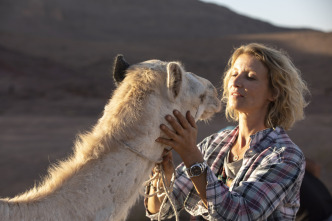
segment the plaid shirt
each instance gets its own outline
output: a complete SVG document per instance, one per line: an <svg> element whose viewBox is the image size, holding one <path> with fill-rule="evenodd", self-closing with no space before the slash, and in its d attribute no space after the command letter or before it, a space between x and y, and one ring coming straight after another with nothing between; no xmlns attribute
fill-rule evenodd
<svg viewBox="0 0 332 221"><path fill-rule="evenodd" d="M230 188L217 179L217 176L223 166L224 159L236 139L238 135L238 127L232 130L225 130L205 138L198 146L203 155L205 160L209 166L207 169L207 181L206 192L208 208L205 207L195 189L191 180L185 172L185 166L181 163L176 170L176 180L173 191L172 197L178 212L183 209L192 214L192 220L294 220L296 213L299 208L299 192L305 169L305 159L302 152L290 139L282 128L268 129L259 132L251 136L251 140L250 147L244 155L242 167L240 169ZM175 215L168 200L161 210L161 215L162 219L167 219ZM150 215L146 215L152 219L157 219L158 214Z"/></svg>

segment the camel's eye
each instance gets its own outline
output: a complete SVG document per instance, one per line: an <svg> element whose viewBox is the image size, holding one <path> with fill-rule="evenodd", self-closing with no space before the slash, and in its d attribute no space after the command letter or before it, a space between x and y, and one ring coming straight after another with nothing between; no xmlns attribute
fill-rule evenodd
<svg viewBox="0 0 332 221"><path fill-rule="evenodd" d="M199 97L201 101L202 104L204 100L205 100L206 94L205 93L199 96Z"/></svg>

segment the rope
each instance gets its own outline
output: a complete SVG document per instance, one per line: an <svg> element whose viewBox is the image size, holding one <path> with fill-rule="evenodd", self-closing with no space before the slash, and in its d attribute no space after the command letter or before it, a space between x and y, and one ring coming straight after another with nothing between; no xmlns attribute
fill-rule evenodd
<svg viewBox="0 0 332 221"><path fill-rule="evenodd" d="M145 155L134 148L133 148L124 142L116 139L114 137L114 140L121 144L127 149L131 151L136 154L142 158L152 162L157 163L157 164L162 162L162 158L161 158L157 160L151 158Z"/></svg>
<svg viewBox="0 0 332 221"><path fill-rule="evenodd" d="M171 181L169 187L166 184L166 178L165 173L161 164L163 160L162 158L158 160L157 161L151 158L146 156L140 152L126 144L125 142L114 139L115 140L127 149L131 151L136 154L142 158L152 162L156 163L156 167L155 168L156 172L153 176L153 177L146 181L144 183L145 188L149 188L150 184L153 180L158 179L157 184L157 191L151 195L144 193L142 194L146 197L152 197L156 195L159 197L166 195L164 198L159 210L158 219L158 221L160 221L160 213L165 203L167 198L168 198L174 212L176 219L176 221L179 221L178 216L178 214L174 204L171 198L170 194L173 190L173 186L175 181L175 169L174 169ZM161 174L161 178L164 188L165 191L161 191L163 190L160 186L160 176ZM170 148L166 154L170 151L172 150Z"/></svg>
<svg viewBox="0 0 332 221"><path fill-rule="evenodd" d="M164 171L161 165L161 175L165 190L165 193L167 197L168 198L174 212L175 218L176 216L176 221L178 221L178 214L175 206L170 196L170 194L173 190L173 187L175 179L175 169L174 169L172 178L170 184L170 189L165 185L166 183L166 179ZM160 214L161 210L163 207L166 201L166 197L165 197L160 207L158 217L158 221L160 221Z"/></svg>
<svg viewBox="0 0 332 221"><path fill-rule="evenodd" d="M143 195L148 198L152 197L157 195L158 198L164 196L165 196L159 210L158 219L158 221L160 221L161 220L160 213L162 209L166 202L167 198L168 198L175 215L177 221L179 220L177 211L174 203L171 198L171 195L170 195L173 190L173 186L175 181L175 169L174 169L172 178L169 186L166 185L166 178L165 173L161 164L156 164L155 170L155 174L148 180L144 183L145 187L146 188L150 188L150 185L152 181L157 179L157 191L156 191L152 194L148 194L144 193ZM160 181L162 181L164 189L160 187Z"/></svg>

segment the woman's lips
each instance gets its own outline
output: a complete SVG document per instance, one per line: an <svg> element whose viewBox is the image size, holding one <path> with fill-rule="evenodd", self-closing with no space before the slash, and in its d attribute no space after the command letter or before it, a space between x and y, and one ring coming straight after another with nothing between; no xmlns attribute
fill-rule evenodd
<svg viewBox="0 0 332 221"><path fill-rule="evenodd" d="M243 95L238 92L232 92L231 95L235 97L245 97Z"/></svg>

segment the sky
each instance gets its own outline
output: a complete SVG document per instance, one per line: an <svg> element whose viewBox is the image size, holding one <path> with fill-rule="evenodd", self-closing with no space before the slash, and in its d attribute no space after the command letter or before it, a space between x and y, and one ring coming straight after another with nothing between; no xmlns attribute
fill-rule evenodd
<svg viewBox="0 0 332 221"><path fill-rule="evenodd" d="M328 32L332 32L332 0L202 0L200 1L218 4L226 7L242 15L265 21L277 26L296 28L312 28L321 31Z"/></svg>

